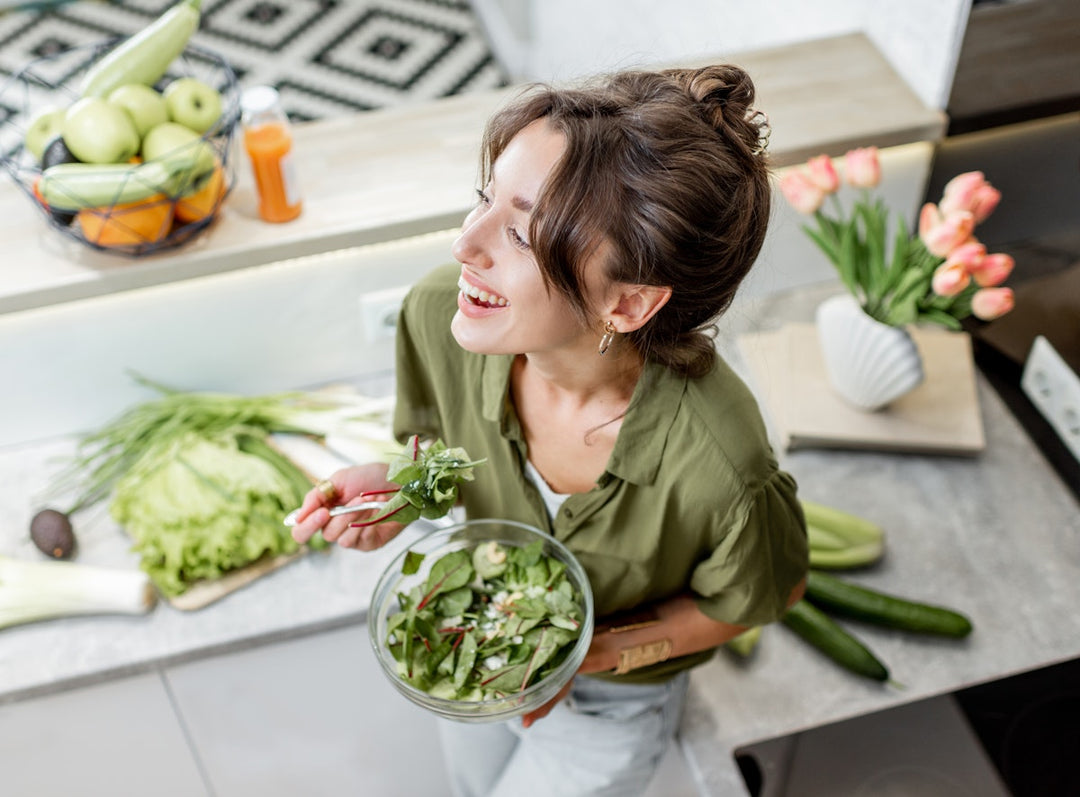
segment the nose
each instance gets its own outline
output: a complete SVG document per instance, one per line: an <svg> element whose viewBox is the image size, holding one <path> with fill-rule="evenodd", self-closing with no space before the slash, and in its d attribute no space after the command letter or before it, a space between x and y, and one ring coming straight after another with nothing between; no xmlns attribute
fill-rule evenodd
<svg viewBox="0 0 1080 797"><path fill-rule="evenodd" d="M466 217L460 233L452 244L451 254L458 262L480 268L486 268L492 263L486 241L486 226L483 222L486 215L473 211Z"/></svg>

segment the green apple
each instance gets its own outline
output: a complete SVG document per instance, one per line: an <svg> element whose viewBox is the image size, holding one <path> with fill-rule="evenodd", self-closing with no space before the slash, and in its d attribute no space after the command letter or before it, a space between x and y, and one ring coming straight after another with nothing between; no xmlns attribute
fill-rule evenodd
<svg viewBox="0 0 1080 797"><path fill-rule="evenodd" d="M222 98L218 91L204 82L192 77L182 77L172 81L164 88L163 95L172 121L183 125L201 134L211 129L222 115Z"/></svg>
<svg viewBox="0 0 1080 797"><path fill-rule="evenodd" d="M152 128L142 140L142 155L144 162L160 161L174 176L171 194L186 194L201 178L214 169L216 161L213 149L198 133L180 124L173 122L166 122Z"/></svg>
<svg viewBox="0 0 1080 797"><path fill-rule="evenodd" d="M31 120L24 136L24 147L40 163L44 152L50 141L61 134L66 110L62 108L50 107L37 112Z"/></svg>
<svg viewBox="0 0 1080 797"><path fill-rule="evenodd" d="M87 97L79 100L68 109L63 120L62 133L65 144L80 161L90 163L120 163L128 161L138 152L140 141L134 125L126 111L100 97Z"/></svg>
<svg viewBox="0 0 1080 797"><path fill-rule="evenodd" d="M130 116L140 139L152 128L169 120L169 112L163 96L151 87L143 84L134 83L120 86L113 90L107 97L107 101L124 109Z"/></svg>

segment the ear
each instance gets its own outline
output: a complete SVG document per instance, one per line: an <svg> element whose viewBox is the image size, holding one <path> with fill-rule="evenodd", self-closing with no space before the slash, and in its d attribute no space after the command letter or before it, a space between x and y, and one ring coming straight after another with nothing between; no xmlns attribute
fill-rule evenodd
<svg viewBox="0 0 1080 797"><path fill-rule="evenodd" d="M627 333L642 328L671 298L672 288L664 286L621 284L617 287L611 308L606 315L620 333Z"/></svg>

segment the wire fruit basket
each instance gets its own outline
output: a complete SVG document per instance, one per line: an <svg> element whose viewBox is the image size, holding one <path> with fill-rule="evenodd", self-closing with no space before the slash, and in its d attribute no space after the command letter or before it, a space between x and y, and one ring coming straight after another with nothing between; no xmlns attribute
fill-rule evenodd
<svg viewBox="0 0 1080 797"><path fill-rule="evenodd" d="M233 68L220 54L190 44L172 64L155 89L182 77L192 77L219 91L223 109L219 120L191 145L208 147L216 164L212 173L201 175L200 182L178 181L175 191L134 203L111 202L78 210L51 208L45 204L38 189L43 166L26 145L27 132L36 115L48 108L67 108L80 98L79 86L85 72L116 45L117 39L76 47L33 60L0 85L0 163L50 227L64 237L100 251L137 258L184 245L212 225L235 181L232 140L240 115L240 90Z"/></svg>

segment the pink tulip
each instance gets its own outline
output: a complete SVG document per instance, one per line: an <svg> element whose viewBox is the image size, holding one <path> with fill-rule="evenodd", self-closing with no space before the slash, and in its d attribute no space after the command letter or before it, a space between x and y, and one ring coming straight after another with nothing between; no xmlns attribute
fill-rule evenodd
<svg viewBox="0 0 1080 797"><path fill-rule="evenodd" d="M1003 315L1014 309L1015 299L1012 289L999 287L987 287L976 291L972 297L971 305L973 314L980 319L990 321Z"/></svg>
<svg viewBox="0 0 1080 797"><path fill-rule="evenodd" d="M808 159L807 168L809 179L822 191L826 194L834 193L839 187L840 183L839 176L830 158L825 154Z"/></svg>
<svg viewBox="0 0 1080 797"><path fill-rule="evenodd" d="M939 257L946 257L956 248L970 239L975 225L974 215L969 211L955 211L947 215L942 214L937 206L932 203L927 203L921 209L919 221L919 236L929 252Z"/></svg>
<svg viewBox="0 0 1080 797"><path fill-rule="evenodd" d="M997 206L1001 198L1000 191L987 182L982 172L974 171L957 175L946 184L940 204L940 210L946 216L955 211L970 211L974 216L977 225L985 220Z"/></svg>
<svg viewBox="0 0 1080 797"><path fill-rule="evenodd" d="M958 246L948 254L946 264L959 264L969 275L979 268L986 255L986 247L972 237L968 241Z"/></svg>
<svg viewBox="0 0 1080 797"><path fill-rule="evenodd" d="M990 287L999 285L1006 280L1014 268L1015 260L1007 254L998 253L985 256L977 265L969 270L976 283L981 287Z"/></svg>
<svg viewBox="0 0 1080 797"><path fill-rule="evenodd" d="M874 147L852 149L844 155L844 171L847 182L854 187L865 188L872 188L879 184L881 176L881 169L878 154L878 149Z"/></svg>
<svg viewBox="0 0 1080 797"><path fill-rule="evenodd" d="M936 268L933 275L931 286L934 293L943 297L953 297L962 292L968 285L970 281L970 276L962 264L947 261Z"/></svg>
<svg viewBox="0 0 1080 797"><path fill-rule="evenodd" d="M798 213L811 214L818 210L824 201L826 193L819 187L802 171L793 170L786 173L780 182L781 192Z"/></svg>

